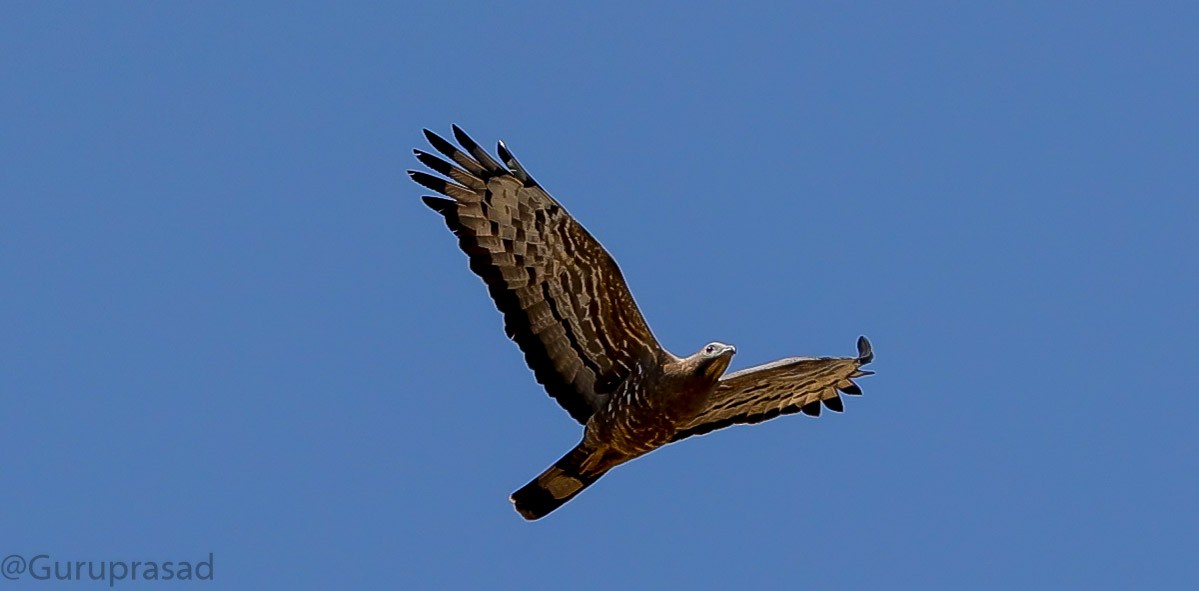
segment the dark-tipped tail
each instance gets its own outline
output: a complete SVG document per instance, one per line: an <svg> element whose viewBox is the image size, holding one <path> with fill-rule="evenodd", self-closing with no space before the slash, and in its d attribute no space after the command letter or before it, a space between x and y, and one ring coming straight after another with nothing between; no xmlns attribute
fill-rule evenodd
<svg viewBox="0 0 1199 591"><path fill-rule="evenodd" d="M542 518L570 500L601 477L611 466L603 464L593 451L586 449L581 443L573 449L535 479L512 494L510 498L518 512L527 520L534 520Z"/></svg>

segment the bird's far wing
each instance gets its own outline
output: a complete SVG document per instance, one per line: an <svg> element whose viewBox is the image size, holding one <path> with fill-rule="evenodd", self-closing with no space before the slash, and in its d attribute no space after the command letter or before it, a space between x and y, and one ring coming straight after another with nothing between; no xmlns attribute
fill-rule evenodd
<svg viewBox="0 0 1199 591"><path fill-rule="evenodd" d="M852 379L874 373L860 368L874 360L871 345L865 337L860 337L857 342L858 356L849 358L788 358L728 374L721 379L706 408L675 435L673 441L723 428L735 424L755 424L781 415L799 412L812 416L818 416L823 405L836 412L844 411L838 391L855 395L862 392Z"/></svg>
<svg viewBox="0 0 1199 591"><path fill-rule="evenodd" d="M569 213L534 181L501 141L498 151L506 169L455 125L453 131L461 149L426 129L425 134L431 145L453 163L416 149L417 160L451 181L419 171L408 171L414 181L450 198L424 197L424 203L442 215L469 259L470 269L484 280L496 305L504 317L506 334L518 344L539 383L578 421L585 424L637 362L658 354L661 349L638 309L613 258Z"/></svg>

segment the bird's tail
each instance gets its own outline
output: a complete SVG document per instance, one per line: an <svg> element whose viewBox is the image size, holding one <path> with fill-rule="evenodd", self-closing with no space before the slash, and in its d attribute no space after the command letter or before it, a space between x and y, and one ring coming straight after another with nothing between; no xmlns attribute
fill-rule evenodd
<svg viewBox="0 0 1199 591"><path fill-rule="evenodd" d="M615 463L605 461L603 454L580 443L536 478L512 494L510 498L516 509L525 519L532 520L540 519L567 502L606 473Z"/></svg>

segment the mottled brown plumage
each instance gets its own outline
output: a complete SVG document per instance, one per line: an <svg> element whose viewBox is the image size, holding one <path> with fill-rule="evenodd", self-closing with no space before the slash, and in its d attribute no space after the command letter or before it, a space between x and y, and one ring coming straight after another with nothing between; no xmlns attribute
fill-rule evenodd
<svg viewBox="0 0 1199 591"><path fill-rule="evenodd" d="M860 394L852 378L870 374L859 368L874 358L868 340L860 338L856 358L790 358L723 376L736 348L713 342L689 357L678 358L660 346L638 309L615 262L602 246L536 183L501 141L498 150L503 166L456 126L452 130L461 148L426 130L428 142L450 161L416 149L418 161L446 178L409 170L412 180L449 198L424 196L425 203L442 215L468 257L471 270L483 279L504 319L506 334L518 344L538 382L585 428L582 441L546 471L511 496L517 510L527 519L539 519L575 496L610 469L668 443L738 423L756 423L788 412L818 415L822 404L838 412L843 409L838 393Z"/></svg>

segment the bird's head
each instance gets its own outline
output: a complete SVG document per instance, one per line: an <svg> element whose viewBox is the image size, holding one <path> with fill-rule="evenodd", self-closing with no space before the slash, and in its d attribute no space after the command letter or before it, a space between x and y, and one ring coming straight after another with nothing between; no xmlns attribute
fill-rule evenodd
<svg viewBox="0 0 1199 591"><path fill-rule="evenodd" d="M706 345L695 354L691 356L700 371L714 382L720 378L728 367L736 350L734 346L718 342L711 342Z"/></svg>

